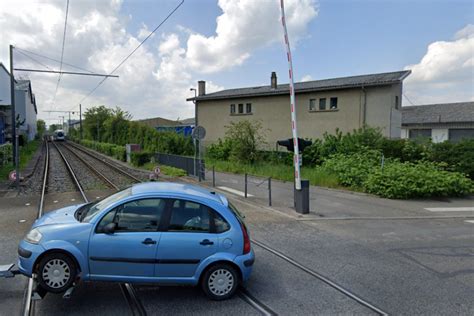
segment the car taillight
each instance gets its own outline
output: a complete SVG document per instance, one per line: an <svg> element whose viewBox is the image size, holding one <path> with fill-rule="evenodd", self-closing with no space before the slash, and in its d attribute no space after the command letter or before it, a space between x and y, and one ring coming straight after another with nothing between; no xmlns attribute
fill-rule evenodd
<svg viewBox="0 0 474 316"><path fill-rule="evenodd" d="M250 239L246 228L244 224L242 223L241 222L241 227L244 240L243 253L244 254L246 254L250 252L251 248Z"/></svg>

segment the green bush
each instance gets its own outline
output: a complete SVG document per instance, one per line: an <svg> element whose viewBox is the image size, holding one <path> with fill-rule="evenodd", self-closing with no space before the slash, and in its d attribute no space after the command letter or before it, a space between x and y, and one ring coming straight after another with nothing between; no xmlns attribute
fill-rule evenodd
<svg viewBox="0 0 474 316"><path fill-rule="evenodd" d="M229 139L225 139L223 140L219 138L217 142L207 147L207 151L206 154L209 158L213 159L222 160L228 160L230 156L232 145L231 141Z"/></svg>
<svg viewBox="0 0 474 316"><path fill-rule="evenodd" d="M351 155L337 154L326 160L323 165L323 168L327 171L336 175L341 185L357 188L362 188L364 183L368 176L377 165L380 166L381 156L380 152L373 150L368 150L363 153L356 153Z"/></svg>
<svg viewBox="0 0 474 316"><path fill-rule="evenodd" d="M82 140L74 140L76 141L80 144L84 146L95 150L109 156L113 157L118 160L125 161L126 161L126 151L125 146L120 146L112 144L106 143L100 143L84 139Z"/></svg>
<svg viewBox="0 0 474 316"><path fill-rule="evenodd" d="M405 199L422 197L441 196L460 196L468 194L472 192L472 181L468 179L461 173L451 172L440 170L436 164L427 162L413 163L407 162L403 163L394 161L387 164L383 169L379 168L373 169L363 184L366 192L389 198Z"/></svg>
<svg viewBox="0 0 474 316"><path fill-rule="evenodd" d="M474 180L474 139L469 140L465 139L457 143L446 142L434 144L432 145L431 154L429 158L432 161L447 164L446 170L461 172L467 174L470 178Z"/></svg>
<svg viewBox="0 0 474 316"><path fill-rule="evenodd" d="M230 160L243 163L252 163L258 160L258 150L265 145L265 138L261 121L255 121L243 120L238 122L231 122L229 126L226 126L225 139L231 144L230 155Z"/></svg>
<svg viewBox="0 0 474 316"><path fill-rule="evenodd" d="M131 163L136 166L142 166L150 161L154 154L151 152L142 151L140 152L132 152L131 155Z"/></svg>

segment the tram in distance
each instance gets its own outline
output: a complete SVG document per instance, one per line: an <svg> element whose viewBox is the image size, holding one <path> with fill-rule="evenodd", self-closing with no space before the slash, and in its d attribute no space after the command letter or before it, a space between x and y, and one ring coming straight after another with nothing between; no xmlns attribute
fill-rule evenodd
<svg viewBox="0 0 474 316"><path fill-rule="evenodd" d="M64 141L66 136L64 131L60 129L54 131L53 136L52 136L54 141Z"/></svg>

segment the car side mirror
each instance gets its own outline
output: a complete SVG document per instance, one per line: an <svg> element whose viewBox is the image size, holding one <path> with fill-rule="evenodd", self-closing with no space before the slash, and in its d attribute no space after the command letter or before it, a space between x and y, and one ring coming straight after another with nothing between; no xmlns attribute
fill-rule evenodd
<svg viewBox="0 0 474 316"><path fill-rule="evenodd" d="M112 223L114 222L110 223L105 226L104 225L103 231L104 233L109 234L113 234L115 231L116 227L116 223Z"/></svg>

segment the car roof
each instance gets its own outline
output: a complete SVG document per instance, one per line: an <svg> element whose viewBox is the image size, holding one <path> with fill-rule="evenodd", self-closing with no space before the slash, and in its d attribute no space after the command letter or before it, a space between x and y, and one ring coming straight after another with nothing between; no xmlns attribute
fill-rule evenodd
<svg viewBox="0 0 474 316"><path fill-rule="evenodd" d="M227 199L223 195L211 192L201 187L194 185L178 183L170 182L148 182L144 183L136 184L132 186L132 194L134 195L152 193L168 194L172 195L176 194L181 195L187 195L195 197L208 199L219 203L227 206Z"/></svg>

